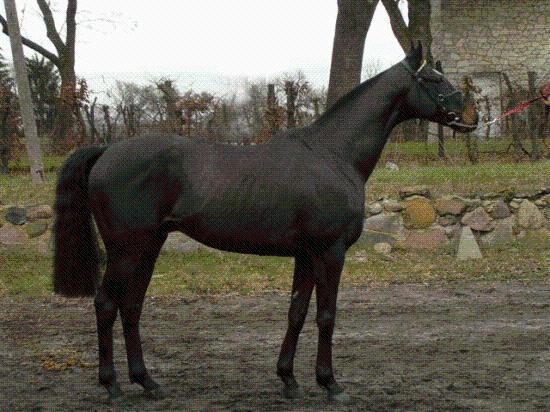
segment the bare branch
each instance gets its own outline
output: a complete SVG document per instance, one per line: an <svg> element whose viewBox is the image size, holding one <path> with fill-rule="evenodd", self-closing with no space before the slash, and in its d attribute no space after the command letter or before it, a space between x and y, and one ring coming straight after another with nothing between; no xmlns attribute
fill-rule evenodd
<svg viewBox="0 0 550 412"><path fill-rule="evenodd" d="M38 5L43 15L43 17L46 27L47 31L47 35L51 42L53 43L59 54L61 54L65 48L65 45L62 40L58 33L56 28L55 23L52 12L49 6L45 0L37 0Z"/></svg>
<svg viewBox="0 0 550 412"><path fill-rule="evenodd" d="M59 58L54 54L43 47L32 41L23 36L22 37L22 44L37 52L49 60L55 65L59 67L60 63ZM0 15L0 24L2 25L2 29L3 33L9 36L9 33L6 19Z"/></svg>
<svg viewBox="0 0 550 412"><path fill-rule="evenodd" d="M394 0L381 0L390 18L390 23L395 36L400 44L405 53L410 53L410 42L411 38L410 35L409 30L400 11L398 6L398 2Z"/></svg>

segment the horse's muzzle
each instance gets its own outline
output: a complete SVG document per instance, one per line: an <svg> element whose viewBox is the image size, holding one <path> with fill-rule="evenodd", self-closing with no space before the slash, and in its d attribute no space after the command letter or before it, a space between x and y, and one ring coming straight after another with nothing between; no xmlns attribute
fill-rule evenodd
<svg viewBox="0 0 550 412"><path fill-rule="evenodd" d="M446 125L457 131L461 133L466 133L471 132L476 129L479 121L479 116L476 110L471 111L466 109L461 115L451 111L446 114Z"/></svg>

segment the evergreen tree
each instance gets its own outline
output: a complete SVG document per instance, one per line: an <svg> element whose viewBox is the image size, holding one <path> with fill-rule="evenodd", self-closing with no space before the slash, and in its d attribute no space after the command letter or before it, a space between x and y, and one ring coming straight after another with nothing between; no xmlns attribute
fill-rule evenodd
<svg viewBox="0 0 550 412"><path fill-rule="evenodd" d="M32 58L26 59L27 66L37 125L39 135L47 134L53 131L54 124L56 113L56 101L59 94L60 82L60 78L57 70L52 62L48 61L43 57L39 58L36 54Z"/></svg>
<svg viewBox="0 0 550 412"><path fill-rule="evenodd" d="M11 71L3 56L0 51L0 173L8 173L8 162L14 155L19 144L17 133L18 111L18 104L16 96L14 92L14 81L11 75Z"/></svg>

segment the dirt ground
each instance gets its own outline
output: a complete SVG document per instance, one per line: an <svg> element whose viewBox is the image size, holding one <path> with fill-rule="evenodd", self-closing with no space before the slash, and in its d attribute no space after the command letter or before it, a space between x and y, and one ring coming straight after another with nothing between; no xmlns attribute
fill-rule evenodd
<svg viewBox="0 0 550 412"><path fill-rule="evenodd" d="M144 398L139 387L128 382L120 323L117 321L115 344L118 373L125 395L116 405L107 405L104 390L97 384L95 319L91 300L70 300L57 297L20 301L0 300L0 409L5 410L212 410L265 411L370 410L550 410L550 284L469 283L438 286L405 285L365 290L343 290L340 295L335 336L334 360L336 376L352 397L352 404L344 406L327 404L324 392L315 384L314 369L317 336L314 318L314 301L300 340L295 369L305 393L304 399L292 402L280 398L281 385L275 374L277 355L285 329L289 296L273 293L251 296L204 297L191 299L149 297L146 302L142 323L144 350L151 373L169 392L165 399L154 401Z"/></svg>

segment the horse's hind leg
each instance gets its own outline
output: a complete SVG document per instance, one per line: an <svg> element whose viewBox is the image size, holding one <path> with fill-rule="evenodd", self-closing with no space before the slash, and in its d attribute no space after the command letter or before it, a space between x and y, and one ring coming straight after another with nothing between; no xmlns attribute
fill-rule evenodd
<svg viewBox="0 0 550 412"><path fill-rule="evenodd" d="M106 271L101 285L99 288L94 301L96 312L99 350L99 381L106 388L109 393L110 398L116 398L122 394L121 390L116 378L116 373L113 361L113 325L117 316L119 305L127 291L129 274L134 270L130 270L137 260L135 256L130 255L121 249L113 247L107 247L107 252L108 258Z"/></svg>
<svg viewBox="0 0 550 412"><path fill-rule="evenodd" d="M143 358L142 348L139 331L139 323L145 294L151 278L155 263L161 248L166 238L166 233L159 233L152 237L146 248L140 258L137 267L129 281L128 290L120 306L120 310L127 354L130 381L133 383L138 383L144 388L146 396L158 398L163 396L163 392L160 387L150 376L147 371Z"/></svg>
<svg viewBox="0 0 550 412"><path fill-rule="evenodd" d="M293 373L294 359L299 335L301 331L305 321L310 300L315 281L313 274L311 258L305 254L296 257L290 309L288 313L288 326L286 334L282 344L279 359L277 365L277 373L284 384L283 393L283 397L288 398L297 398L301 396L301 392L295 378Z"/></svg>

